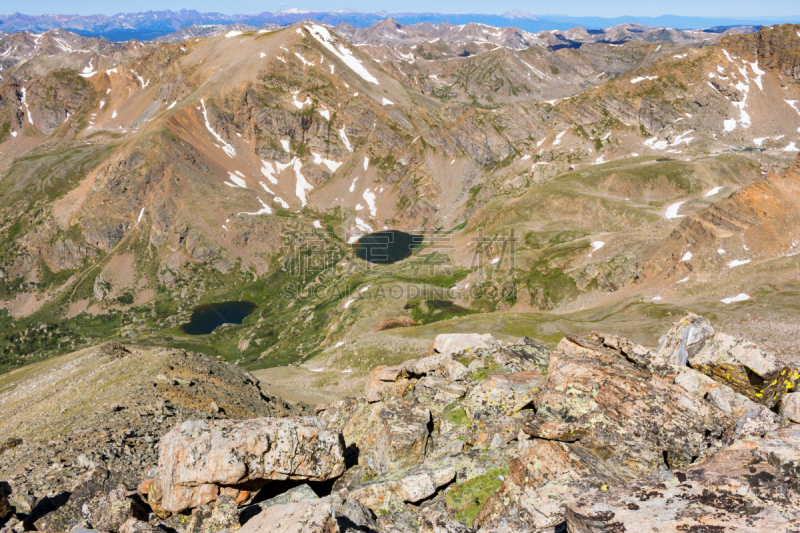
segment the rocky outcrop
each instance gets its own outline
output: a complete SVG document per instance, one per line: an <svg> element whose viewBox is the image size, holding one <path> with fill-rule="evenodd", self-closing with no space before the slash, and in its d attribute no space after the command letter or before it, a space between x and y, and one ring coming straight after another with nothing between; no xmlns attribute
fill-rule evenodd
<svg viewBox="0 0 800 533"><path fill-rule="evenodd" d="M656 356L662 359L666 359L670 364L685 366L690 358L694 356L703 346L707 339L714 335L715 331L707 319L695 315L689 314L661 338Z"/></svg>
<svg viewBox="0 0 800 533"><path fill-rule="evenodd" d="M754 371L767 364L784 369L781 361L741 340L728 341L729 350L720 350L718 341L728 339L701 317L689 316L678 323L655 351L618 336L596 332L587 337L566 336L551 352L535 341L501 342L412 360L395 367L375 369L366 390L374 395L317 407L317 418L188 421L178 425L160 439L158 468L139 487L138 494L118 484L119 475L93 465L69 491L33 503L26 515L14 515L2 533L29 522L44 530L69 530L77 526L118 533L221 533L273 531L277 533L506 533L512 531L700 531L739 527L749 531L782 531L794 526L800 509L798 478L800 427L736 390L718 373L700 371L715 353ZM792 420L796 415L794 382L789 379L777 410ZM105 348L106 357L132 358L131 350L114 344Z"/></svg>
<svg viewBox="0 0 800 533"><path fill-rule="evenodd" d="M701 350L688 361L690 365L752 400L771 408L778 403L786 392L791 389L800 377L797 370L790 366L780 364L776 358L760 349L753 343L724 334L718 333L706 340Z"/></svg>
<svg viewBox="0 0 800 533"><path fill-rule="evenodd" d="M478 348L487 349L497 344L497 341L489 334L480 335L478 334L441 334L436 337L431 348L438 353L445 354L449 354L462 352L466 350Z"/></svg>
<svg viewBox="0 0 800 533"><path fill-rule="evenodd" d="M256 491L271 480L299 479L321 481L336 478L344 472L344 451L338 432L328 431L315 418L265 419L241 421L224 420L212 421L188 421L175 427L161 439L159 454L159 476L143 486L151 506L172 514L209 503L224 495L231 496L240 504L250 500Z"/></svg>
<svg viewBox="0 0 800 533"><path fill-rule="evenodd" d="M607 491L598 491L582 496L567 506L566 519L568 530L576 533L630 531L789 531L796 523L797 511L800 506L800 486L798 482L800 458L800 427L793 426L759 437L747 437L722 450L709 460L671 471L662 469L642 479L614 487Z"/></svg>
<svg viewBox="0 0 800 533"><path fill-rule="evenodd" d="M545 384L535 400L536 414L523 424L523 430L534 437L565 442L580 442L586 452L598 458L605 458L604 464L610 474L624 480L642 476L667 462L671 467L689 464L720 438L733 419L701 398L690 394L681 387L632 363L622 355L592 342L570 337L561 341L551 356Z"/></svg>

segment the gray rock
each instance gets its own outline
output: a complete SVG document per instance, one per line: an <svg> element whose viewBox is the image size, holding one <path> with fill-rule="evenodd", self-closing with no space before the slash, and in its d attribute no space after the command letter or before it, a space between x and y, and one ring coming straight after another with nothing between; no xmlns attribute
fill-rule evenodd
<svg viewBox="0 0 800 533"><path fill-rule="evenodd" d="M701 349L705 341L716 332L707 319L690 313L685 317L664 336L660 339L659 346L656 353L656 357L664 359L670 364L686 366L689 359Z"/></svg>
<svg viewBox="0 0 800 533"><path fill-rule="evenodd" d="M780 410L780 415L796 423L800 423L800 393L791 393L784 396L781 401Z"/></svg>

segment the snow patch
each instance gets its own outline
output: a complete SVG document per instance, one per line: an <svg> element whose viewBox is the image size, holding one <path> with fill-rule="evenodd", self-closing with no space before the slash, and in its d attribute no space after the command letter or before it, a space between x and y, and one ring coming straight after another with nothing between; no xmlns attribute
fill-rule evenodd
<svg viewBox="0 0 800 533"><path fill-rule="evenodd" d="M686 201L683 201L670 205L667 209L665 216L668 219L682 218L685 215L679 215L678 213L680 206Z"/></svg>
<svg viewBox="0 0 800 533"><path fill-rule="evenodd" d="M237 173L240 175L237 175L231 172L228 172L230 180L237 186L241 188L248 189L247 184L245 180L241 177L241 173Z"/></svg>
<svg viewBox="0 0 800 533"><path fill-rule="evenodd" d="M233 158L236 154L235 149L229 144L224 141L220 135L215 132L211 126L209 121L206 107L202 98L201 100L202 110L205 121L205 125L208 130L223 146L217 146L222 149L229 157Z"/></svg>
<svg viewBox="0 0 800 533"><path fill-rule="evenodd" d="M687 251L679 262L686 262L692 259L693 256L691 252L689 251Z"/></svg>
<svg viewBox="0 0 800 533"><path fill-rule="evenodd" d="M241 31L231 30L233 31L230 31L226 34L225 35L226 38L230 38L241 35L244 33Z"/></svg>
<svg viewBox="0 0 800 533"><path fill-rule="evenodd" d="M646 76L644 77L638 77L631 80L631 84L636 84L646 80L650 81L658 79L658 76Z"/></svg>
<svg viewBox="0 0 800 533"><path fill-rule="evenodd" d="M370 213L373 218L376 216L376 208L375 201L376 197L375 193L370 191L370 189L366 189L363 194L363 197L369 207Z"/></svg>
<svg viewBox="0 0 800 533"><path fill-rule="evenodd" d="M336 130L339 135L346 148L349 152L353 152L353 150L345 131L345 126L343 126L340 130Z"/></svg>
<svg viewBox="0 0 800 533"><path fill-rule="evenodd" d="M331 172L335 172L343 163L341 163L331 160L323 158L319 153L312 152L313 160L315 164L319 166L324 164Z"/></svg>
<svg viewBox="0 0 800 533"><path fill-rule="evenodd" d="M273 212L271 208L262 201L260 197L256 197L259 202L262 206L260 210L256 212L242 212L237 215L251 215L255 216L267 214L272 214Z"/></svg>
<svg viewBox="0 0 800 533"><path fill-rule="evenodd" d="M722 303L728 304L736 302L740 302L749 300L750 298L747 294L743 293L740 294L734 297L726 298L721 300Z"/></svg>
<svg viewBox="0 0 800 533"><path fill-rule="evenodd" d="M708 197L716 195L723 187L719 186L717 186L705 194L705 197Z"/></svg>
<svg viewBox="0 0 800 533"><path fill-rule="evenodd" d="M301 206L305 207L307 203L306 196L306 191L311 191L313 187L305 178L300 171L302 168L302 162L297 158L295 158L293 167L297 178L295 193L301 202Z"/></svg>
<svg viewBox="0 0 800 533"><path fill-rule="evenodd" d="M357 74L367 81L376 85L380 85L378 81L362 64L353 54L352 51L347 48L332 37L327 28L314 24L304 26L309 33L326 48Z"/></svg>
<svg viewBox="0 0 800 533"><path fill-rule="evenodd" d="M384 97L382 100L382 105L394 105L394 103L386 98Z"/></svg>
<svg viewBox="0 0 800 533"><path fill-rule="evenodd" d="M262 159L262 168L260 169L262 173L272 184L277 185L278 183L277 178L273 175L275 174L275 170L272 164Z"/></svg>
<svg viewBox="0 0 800 533"><path fill-rule="evenodd" d="M748 260L734 260L728 263L727 265L729 268L733 268L750 263L750 262L749 258Z"/></svg>

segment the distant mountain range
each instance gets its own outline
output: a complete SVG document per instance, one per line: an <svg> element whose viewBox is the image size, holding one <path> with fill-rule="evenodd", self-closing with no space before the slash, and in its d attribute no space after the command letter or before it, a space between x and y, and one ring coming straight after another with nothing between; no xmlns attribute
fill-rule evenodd
<svg viewBox="0 0 800 533"><path fill-rule="evenodd" d="M800 15L783 17L717 18L687 17L667 15L656 17L640 17L626 16L614 18L586 17L574 17L559 15L535 15L517 10L498 15L475 14L411 13L390 13L385 12L367 13L350 10L319 12L291 9L269 13L229 15L218 13L201 13L195 10L165 11L150 11L143 13L121 13L113 15L27 15L19 13L0 17L0 33L14 33L24 31L39 32L62 28L88 37L104 37L114 41L137 40L151 40L193 25L213 25L244 24L256 27L267 25L289 25L309 18L332 25L346 23L358 28L368 27L379 21L390 18L406 25L424 22L437 23L447 22L458 25L474 22L499 27L513 26L529 32L549 30L566 30L578 26L592 31L626 23L682 29L711 28L727 28L737 26L763 26L775 24L800 22Z"/></svg>

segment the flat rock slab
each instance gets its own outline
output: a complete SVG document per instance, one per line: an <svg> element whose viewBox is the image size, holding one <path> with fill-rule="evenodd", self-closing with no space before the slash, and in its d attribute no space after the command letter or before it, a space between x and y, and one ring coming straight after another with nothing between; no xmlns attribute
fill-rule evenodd
<svg viewBox="0 0 800 533"><path fill-rule="evenodd" d="M158 482L161 494L160 509L175 513L215 501L221 492L232 491L248 492L259 488L271 480L297 479L315 481L324 481L338 477L344 472L344 449L339 431L326 430L322 423L314 418L263 418L243 421L224 420L204 421L188 421L175 427L162 438L160 445Z"/></svg>
<svg viewBox="0 0 800 533"><path fill-rule="evenodd" d="M538 370L513 373L495 373L490 375L473 388L468 395L464 405L468 415L472 420L501 415L511 415L531 404L545 381L544 375Z"/></svg>
<svg viewBox="0 0 800 533"><path fill-rule="evenodd" d="M463 352L464 350L478 348L490 348L498 343L490 334L477 334L471 333L469 334L441 334L436 337L432 346L433 350L441 354L453 354Z"/></svg>
<svg viewBox="0 0 800 533"><path fill-rule="evenodd" d="M787 531L790 525L796 526L800 500L800 426L793 425L759 437L747 437L722 450L708 461L672 472L664 471L612 488L606 492L597 492L578 499L567 506L566 517L569 531L573 533L636 531L728 531L757 533Z"/></svg>

